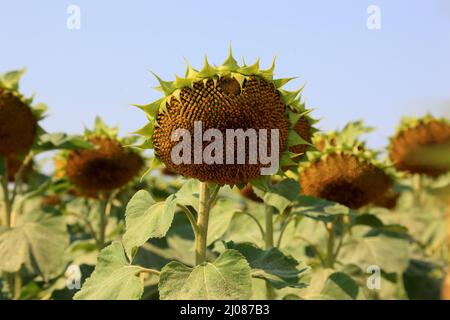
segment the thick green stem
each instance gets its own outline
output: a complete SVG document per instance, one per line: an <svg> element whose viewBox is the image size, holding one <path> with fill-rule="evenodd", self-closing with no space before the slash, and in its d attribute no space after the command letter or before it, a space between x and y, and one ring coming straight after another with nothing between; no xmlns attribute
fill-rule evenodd
<svg viewBox="0 0 450 320"><path fill-rule="evenodd" d="M1 225L8 228L12 227L12 208L14 203L18 188L20 186L24 169L26 163L24 162L20 168L18 173L16 174L16 178L12 195L10 195L9 188L9 173L8 162L6 158L3 158L4 173L1 179L1 187L3 194L2 216ZM11 293L11 297L16 300L20 298L21 293L22 289L22 277L20 271L10 274L5 273L5 277L9 283L9 288Z"/></svg>
<svg viewBox="0 0 450 320"><path fill-rule="evenodd" d="M325 261L325 267L330 268L334 268L335 256L334 250L335 244L335 228L336 222L330 222L332 223L325 224L325 226L328 232L327 253L327 255Z"/></svg>
<svg viewBox="0 0 450 320"><path fill-rule="evenodd" d="M208 187L206 182L200 182L199 199L199 208L197 220L197 233L195 238L196 244L195 248L196 258L196 265L200 265L206 261L207 237L209 217L210 203L209 192Z"/></svg>
<svg viewBox="0 0 450 320"><path fill-rule="evenodd" d="M14 273L13 280L14 278L14 290L13 299L16 300L20 299L21 294L22 290L22 277L20 271L20 269L18 272Z"/></svg>
<svg viewBox="0 0 450 320"><path fill-rule="evenodd" d="M8 163L6 158L3 158L3 162L4 170L3 176L1 178L1 184L3 195L2 216L2 226L6 227L10 227L11 225L11 208L12 204L11 204L9 192L8 188L9 180L9 174Z"/></svg>
<svg viewBox="0 0 450 320"><path fill-rule="evenodd" d="M274 247L273 225L273 210L270 206L266 205L265 206L265 224L266 228L265 233L265 247L267 250ZM270 283L266 280L266 294L267 300L274 300L275 298L275 293L273 288Z"/></svg>
<svg viewBox="0 0 450 320"><path fill-rule="evenodd" d="M105 195L101 195L101 205L99 221L98 233L97 240L97 245L99 249L103 249L105 245L106 232L107 220L107 216L109 215L111 208L111 202L112 200L110 195L103 194Z"/></svg>
<svg viewBox="0 0 450 320"><path fill-rule="evenodd" d="M270 249L274 246L273 227L273 212L271 207L267 205L265 205L265 224L266 228L265 233L265 245L266 249Z"/></svg>
<svg viewBox="0 0 450 320"><path fill-rule="evenodd" d="M415 197L415 204L418 206L422 206L423 202L423 189L422 176L419 174L415 174L413 177L412 186L414 191Z"/></svg>

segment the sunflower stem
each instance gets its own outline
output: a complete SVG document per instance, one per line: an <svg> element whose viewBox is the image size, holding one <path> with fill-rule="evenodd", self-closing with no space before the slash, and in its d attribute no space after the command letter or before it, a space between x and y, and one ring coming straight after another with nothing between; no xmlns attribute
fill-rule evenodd
<svg viewBox="0 0 450 320"><path fill-rule="evenodd" d="M265 204L265 248L268 250L274 247L273 225L273 209L269 205ZM266 296L267 300L274 300L275 298L275 293L273 288L267 280L265 284L266 286Z"/></svg>
<svg viewBox="0 0 450 320"><path fill-rule="evenodd" d="M99 224L99 230L97 245L99 249L100 250L104 248L105 244L107 220L107 216L109 216L112 206L111 204L112 200L112 196L107 194L102 194L100 197L101 207L100 211Z"/></svg>
<svg viewBox="0 0 450 320"><path fill-rule="evenodd" d="M335 231L336 221L334 221L330 223L325 223L325 226L327 230L328 234L327 251L327 255L325 261L325 267L330 268L334 268L335 258L334 248L335 246Z"/></svg>
<svg viewBox="0 0 450 320"><path fill-rule="evenodd" d="M200 182L199 191L199 208L197 220L197 231L195 239L196 245L195 249L196 257L195 261L196 265L200 265L206 261L207 237L209 219L209 215L211 199L209 197L209 192L208 187L206 182Z"/></svg>
<svg viewBox="0 0 450 320"><path fill-rule="evenodd" d="M285 221L281 229L277 243L277 246L278 248L281 247L282 240L285 232L290 223L295 220L295 216L294 215L290 215Z"/></svg>
<svg viewBox="0 0 450 320"><path fill-rule="evenodd" d="M12 205L15 201L17 195L21 190L23 180L23 176L26 168L30 165L31 161L33 160L34 154L33 152L29 152L28 154L23 161L15 177L13 190L12 191L11 199L10 201Z"/></svg>
<svg viewBox="0 0 450 320"><path fill-rule="evenodd" d="M19 300L21 295L22 289L22 277L20 271L19 269L19 271L14 273L13 278L14 284L13 295L13 299L15 300Z"/></svg>
<svg viewBox="0 0 450 320"><path fill-rule="evenodd" d="M415 195L415 199L416 205L421 206L422 206L423 202L422 198L423 192L423 185L422 176L419 174L415 174L413 177L413 179L412 184Z"/></svg>
<svg viewBox="0 0 450 320"><path fill-rule="evenodd" d="M6 157L2 159L3 161L4 172L2 177L1 178L1 184L3 195L2 216L2 226L6 227L10 227L11 225L11 209L12 205L11 204L8 186L9 184L9 171L7 158Z"/></svg>

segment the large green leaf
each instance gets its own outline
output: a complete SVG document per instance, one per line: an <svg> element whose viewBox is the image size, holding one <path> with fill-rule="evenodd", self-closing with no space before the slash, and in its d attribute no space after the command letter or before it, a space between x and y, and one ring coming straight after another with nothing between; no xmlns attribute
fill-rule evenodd
<svg viewBox="0 0 450 320"><path fill-rule="evenodd" d="M17 218L17 226L13 228L0 228L0 270L8 272L16 272L23 266L33 272L41 274L46 281L60 272L64 262L63 260L64 252L68 245L69 239L63 217L54 216L39 210L35 210Z"/></svg>
<svg viewBox="0 0 450 320"><path fill-rule="evenodd" d="M183 185L177 193L176 192L177 203L187 206L191 206L197 211L198 211L199 199L199 184L198 180L192 179L188 179Z"/></svg>
<svg viewBox="0 0 450 320"><path fill-rule="evenodd" d="M85 282L82 288L74 297L75 300L138 300L142 295L144 287L138 275L141 268L137 266L130 265L125 254L124 249L121 243L117 241L105 248L99 253L97 265L93 273Z"/></svg>
<svg viewBox="0 0 450 320"><path fill-rule="evenodd" d="M342 247L342 251L338 258L338 260L344 263L356 265L365 271L369 265L376 265L380 267L382 271L389 273L391 272L400 273L404 271L408 267L410 255L408 242L402 239L398 239L384 236L380 236L376 237L360 237L352 239L349 243Z"/></svg>
<svg viewBox="0 0 450 320"><path fill-rule="evenodd" d="M142 245L150 238L157 238L164 237L171 226L176 208L176 200L174 195L169 196L164 202L155 202L154 200L148 192L144 190L139 190L132 198L129 202L126 209L126 231L123 237L124 246L128 255L131 256L133 249Z"/></svg>
<svg viewBox="0 0 450 320"><path fill-rule="evenodd" d="M292 179L285 179L274 185L265 186L267 187L264 191L254 186L254 191L258 197L260 197L266 204L271 206L277 209L282 214L288 206L298 197L300 191L300 187L299 183Z"/></svg>
<svg viewBox="0 0 450 320"><path fill-rule="evenodd" d="M302 295L302 298L313 300L352 300L357 299L359 291L357 283L349 276L342 272L336 272L330 269L324 269L322 270L317 270L314 274L311 280L310 286L306 289Z"/></svg>
<svg viewBox="0 0 450 320"><path fill-rule="evenodd" d="M299 268L299 262L291 256L287 256L277 248L272 248L268 250L263 250L250 244L236 244L232 242L229 242L224 245L229 249L234 249L240 252L248 261L252 270L253 277L264 279L270 282L272 286L278 289L286 287L302 288L306 286L303 278L308 268L304 267Z"/></svg>
<svg viewBox="0 0 450 320"><path fill-rule="evenodd" d="M210 217L208 230L208 234L207 245L211 244L215 241L221 238L227 230L236 211L236 203L229 199L219 199L212 208L210 212Z"/></svg>
<svg viewBox="0 0 450 320"><path fill-rule="evenodd" d="M160 299L165 300L226 300L249 299L252 291L252 285L251 270L245 258L237 250L225 250L216 260L214 263L207 263L197 266L192 269L178 262L171 262L162 269L159 283Z"/></svg>
<svg viewBox="0 0 450 320"><path fill-rule="evenodd" d="M337 216L343 215L347 215L352 213L351 209L343 205L330 201L309 196L298 196L294 203L293 207L292 212L299 215L306 216L313 219L321 221L330 222L336 220Z"/></svg>

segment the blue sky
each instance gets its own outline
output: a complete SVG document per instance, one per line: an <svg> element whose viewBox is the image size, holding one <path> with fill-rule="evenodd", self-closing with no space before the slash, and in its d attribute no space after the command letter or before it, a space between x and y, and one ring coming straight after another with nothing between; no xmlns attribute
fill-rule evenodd
<svg viewBox="0 0 450 320"><path fill-rule="evenodd" d="M28 71L23 80L22 89L27 94L36 93L36 100L50 105L50 116L42 123L48 131L80 132L84 125L91 125L96 115L101 115L109 124L120 124L123 133L132 131L146 123L142 113L128 105L135 103L147 103L159 97L159 93L151 89L158 83L147 70L151 69L164 78L170 79L176 74L184 74L184 56L193 66L201 67L204 55L208 55L210 62L218 64L225 60L230 42L236 57L245 56L248 63L260 56L262 66L269 66L274 55L278 55L276 72L279 77L300 76L290 85L292 89L305 84L304 97L308 105L316 110L313 115L322 119L318 127L326 130L341 126L349 121L364 118L368 124L378 128L369 138L370 145L378 147L385 145L402 115L423 114L428 111L441 115L450 111L450 0L387 0L243 1L229 0L223 3L208 1L92 1L82 0L62 1L0 0L0 72L27 66ZM381 7L381 30L368 30L366 26L367 8L371 4ZM67 7L72 4L78 5L81 10L81 30L66 29Z"/></svg>

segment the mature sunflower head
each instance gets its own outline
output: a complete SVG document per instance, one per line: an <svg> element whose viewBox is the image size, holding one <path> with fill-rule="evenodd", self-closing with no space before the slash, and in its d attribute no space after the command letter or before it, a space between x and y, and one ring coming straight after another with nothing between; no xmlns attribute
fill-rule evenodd
<svg viewBox="0 0 450 320"><path fill-rule="evenodd" d="M392 180L387 166L376 160L376 153L370 151L362 147L363 143L358 140L356 133L352 138L345 139L339 134L334 132L327 135L321 134L316 141L322 141L323 144L319 151L307 151L305 158L307 159L300 164L300 181L302 194L334 201L355 209L365 206L383 196L391 186ZM338 145L337 143L345 140L348 142Z"/></svg>
<svg viewBox="0 0 450 320"><path fill-rule="evenodd" d="M118 140L116 129L109 129L98 117L94 131L86 131L85 137L94 147L90 149L76 150L64 153L55 160L55 166L58 172L63 171L65 176L74 184L79 194L93 197L100 192L109 191L123 187L135 177L140 171L143 165L143 161L141 156L135 152L123 146L123 141ZM58 176L63 176L59 172Z"/></svg>
<svg viewBox="0 0 450 320"><path fill-rule="evenodd" d="M394 165L398 170L408 172L412 174L422 174L435 177L450 171L450 124L448 120L444 119L437 119L429 115L418 119L404 118L395 136L391 140L389 148L389 156Z"/></svg>
<svg viewBox="0 0 450 320"><path fill-rule="evenodd" d="M38 126L38 121L41 115L41 109L31 107L32 99L28 99L19 93L19 81L25 70L20 71L12 71L0 76L0 156L7 157L22 155L28 153L36 137Z"/></svg>
<svg viewBox="0 0 450 320"><path fill-rule="evenodd" d="M261 168L269 166L258 161L255 165L249 158L249 139L245 143L245 161L238 164L238 150L232 139L227 139L227 130L248 130L253 128L258 135L260 129L267 130L267 146L270 151L271 129L277 129L279 134L279 165L291 164L295 152L304 152L304 148L290 149L305 143L311 133L309 112L300 101L300 90L292 92L281 89L290 79L273 79L274 64L267 70L260 70L258 61L250 66L240 66L233 57L230 50L230 54L222 66L210 66L206 58L204 66L199 72L188 65L185 78L176 77L174 82L166 82L158 78L164 97L148 105L138 105L148 116L149 122L145 127L136 132L148 138L143 148L154 148L157 161L161 161L169 169L185 176L222 185L226 184L233 185L250 181L261 176ZM209 129L214 129L222 134L223 140L220 148L210 154L222 153L222 160L209 163L202 161L195 161L195 123L201 123L201 135ZM192 161L179 163L173 161L172 152L179 141L172 138L172 134L179 129L187 130L190 134L190 143L192 147L189 157ZM202 153L215 138L198 142ZM231 154L231 163L225 160ZM294 132L296 125L298 133Z"/></svg>

